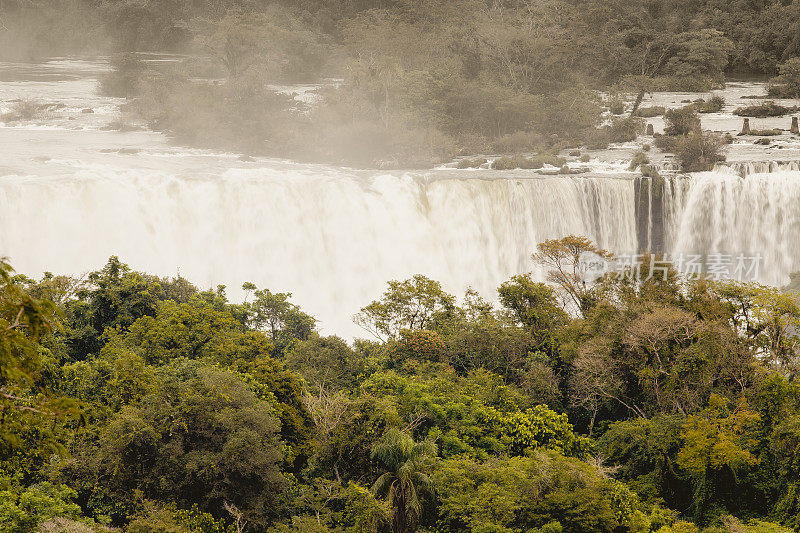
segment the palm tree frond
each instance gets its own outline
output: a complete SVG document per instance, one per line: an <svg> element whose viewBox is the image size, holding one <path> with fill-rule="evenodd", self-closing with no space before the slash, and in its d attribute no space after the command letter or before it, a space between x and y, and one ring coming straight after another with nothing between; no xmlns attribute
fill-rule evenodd
<svg viewBox="0 0 800 533"><path fill-rule="evenodd" d="M395 478L394 474L390 472L386 472L379 477L372 486L371 491L375 496L380 495L384 493L394 480Z"/></svg>

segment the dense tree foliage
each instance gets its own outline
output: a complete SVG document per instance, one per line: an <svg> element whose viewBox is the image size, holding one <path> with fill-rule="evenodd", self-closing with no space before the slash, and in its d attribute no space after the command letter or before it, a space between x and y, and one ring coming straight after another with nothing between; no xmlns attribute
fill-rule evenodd
<svg viewBox="0 0 800 533"><path fill-rule="evenodd" d="M523 532L776 532L800 530L800 389L797 384L800 308L796 294L750 284L681 278L673 271L600 275L583 267L609 256L585 238L571 237L543 242L532 257L552 283L538 283L531 274L516 275L498 288L499 308L470 290L461 301L424 276L390 283L384 295L364 308L356 320L381 340L348 342L316 333L315 320L291 302L291 297L247 284L245 303L228 302L223 287L201 292L184 279L164 279L133 271L117 258L80 280L47 274L38 282L16 274L3 262L0 289L0 362L2 373L0 432L0 531L340 532L419 531Z"/></svg>
<svg viewBox="0 0 800 533"><path fill-rule="evenodd" d="M292 295L245 283L243 303L228 301L224 287L202 291L183 278L162 278L133 270L116 257L82 279L46 274L38 281L17 274L0 260L0 532L101 531L196 533L264 532L683 533L800 532L800 307L797 274L785 290L643 270L613 275L592 268L611 256L584 237L571 236L541 243L531 257L544 278L521 272L502 284L489 300L469 289L461 300L424 275L393 281L354 317L371 340L321 336L315 319L292 302ZM778 97L800 95L800 2L789 0L345 0L0 0L0 56L27 59L54 53L98 51L116 53L101 90L130 100L125 112L185 143L259 153L371 165L424 165L461 153L537 151L538 156L500 158L493 168L561 166L555 151L568 146L598 147L636 139L650 111L638 107L649 90L709 90L731 73L774 75L769 91ZM720 110L718 99L665 112L666 129L655 145L674 152L685 171L707 170L719 160L722 139L701 131L699 113ZM169 68L155 68L136 53L155 50L187 51L185 59ZM321 83L316 102L302 102L275 89L275 84ZM646 169L645 154L632 168Z"/></svg>

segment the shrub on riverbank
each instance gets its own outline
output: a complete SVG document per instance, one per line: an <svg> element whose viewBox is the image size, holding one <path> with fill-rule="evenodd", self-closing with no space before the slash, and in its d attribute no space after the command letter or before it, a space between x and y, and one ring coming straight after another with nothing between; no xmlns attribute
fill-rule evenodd
<svg viewBox="0 0 800 533"><path fill-rule="evenodd" d="M645 125L644 121L640 118L636 117L627 117L625 118L619 118L612 120L611 124L607 127L609 141L615 143L630 142L636 140L639 134L643 133Z"/></svg>
<svg viewBox="0 0 800 533"><path fill-rule="evenodd" d="M725 100L722 96L715 96L706 101L702 99L692 104L693 106L700 114L716 113L720 112L724 108Z"/></svg>
<svg viewBox="0 0 800 533"><path fill-rule="evenodd" d="M655 178L657 179L661 178L660 174L657 169L654 165L644 164L639 167L639 169L643 177L651 178Z"/></svg>
<svg viewBox="0 0 800 533"><path fill-rule="evenodd" d="M665 135L670 136L676 136L685 135L701 130L701 122L696 110L693 106L689 105L681 108L667 110L664 116L666 122Z"/></svg>
<svg viewBox="0 0 800 533"><path fill-rule="evenodd" d="M679 137L659 134L654 135L654 143L656 147L660 150L664 152L673 152L676 142Z"/></svg>
<svg viewBox="0 0 800 533"><path fill-rule="evenodd" d="M681 164L681 169L686 172L691 172L711 170L716 163L725 159L721 152L724 144L728 144L727 139L715 134L702 132L700 119L695 104L680 108L668 110L665 114L666 126L664 135L655 135L654 140L656 147L665 152L671 152L676 154ZM714 108L719 104L719 100L713 104Z"/></svg>
<svg viewBox="0 0 800 533"><path fill-rule="evenodd" d="M487 159L483 158L478 158L476 159L463 159L458 162L457 167L459 169L479 168L487 163Z"/></svg>
<svg viewBox="0 0 800 533"><path fill-rule="evenodd" d="M523 131L522 130L512 133L506 134L494 140L491 144L492 150L497 153L514 153L535 151L544 149L548 146L545 137L541 134L529 131Z"/></svg>
<svg viewBox="0 0 800 533"><path fill-rule="evenodd" d="M800 98L800 58L794 57L779 65L780 74L771 79L768 89L768 94L773 97L782 98Z"/></svg>
<svg viewBox="0 0 800 533"><path fill-rule="evenodd" d="M797 111L797 105L791 108L780 105L771 100L766 102L744 107L737 108L733 113L739 116L748 117L761 118L783 116L791 112Z"/></svg>
<svg viewBox="0 0 800 533"><path fill-rule="evenodd" d="M629 170L633 171L640 167L650 163L649 158L646 153L642 151L635 154L631 161L629 166Z"/></svg>
<svg viewBox="0 0 800 533"><path fill-rule="evenodd" d="M666 111L665 107L661 106L655 106L653 107L640 108L636 111L635 116L643 118L653 118L658 116L662 116Z"/></svg>
<svg viewBox="0 0 800 533"><path fill-rule="evenodd" d="M711 133L692 132L688 135L678 138L674 146L674 151L681 165L681 169L685 172L696 172L712 170L715 164L725 160L722 150L724 143L720 137Z"/></svg>

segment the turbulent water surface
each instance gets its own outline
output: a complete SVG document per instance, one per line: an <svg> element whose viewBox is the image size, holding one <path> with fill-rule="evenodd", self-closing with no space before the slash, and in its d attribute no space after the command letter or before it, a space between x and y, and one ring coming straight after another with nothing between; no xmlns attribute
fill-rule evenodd
<svg viewBox="0 0 800 533"><path fill-rule="evenodd" d="M35 119L0 123L0 254L9 257L18 271L35 276L46 270L75 275L102 266L111 254L139 269L168 276L179 273L204 288L225 284L235 299L244 280L273 290L293 292L297 303L322 320L322 330L352 336L360 334L350 316L381 293L387 281L421 273L442 281L449 291L460 292L470 285L491 298L497 285L513 274L534 269L529 256L540 240L581 233L613 251L631 253L638 250L633 173L626 171L625 152L605 154L589 163L590 174L545 176L529 171L456 170L444 167L426 172L366 171L265 159L243 160L237 155L174 147L160 134L148 131L113 131L121 101L97 95L97 76L106 69L104 61L61 60L35 65L0 64L0 113L8 112L19 98L55 104ZM729 166L710 173L669 180L667 239L672 251L761 251L767 260L762 279L781 284L790 271L800 268L800 173L794 165ZM786 155L797 148L787 143Z"/></svg>

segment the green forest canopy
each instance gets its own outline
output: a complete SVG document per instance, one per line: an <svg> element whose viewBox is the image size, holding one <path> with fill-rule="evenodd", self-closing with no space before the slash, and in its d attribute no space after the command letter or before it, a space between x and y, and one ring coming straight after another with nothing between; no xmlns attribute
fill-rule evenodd
<svg viewBox="0 0 800 533"><path fill-rule="evenodd" d="M183 278L162 278L134 271L113 256L104 268L80 279L47 274L38 282L14 273L5 262L0 270L0 532L56 531L283 532L675 532L800 532L800 389L795 379L800 361L796 334L800 312L796 294L757 285L696 279L608 276L586 286L568 274L574 250L597 251L589 240L570 237L542 244L534 258L553 269L547 285L524 273L498 287L498 308L470 290L459 300L424 275L390 283L383 295L363 308L356 320L382 339L347 341L316 332L316 322L285 295L247 284L244 303L229 302L224 287L202 292Z"/></svg>
<svg viewBox="0 0 800 533"><path fill-rule="evenodd" d="M586 287L552 267L571 258L571 249L594 250L592 243L575 237L544 243L533 258L554 269L547 285L521 273L498 287L499 308L470 291L460 300L424 276L389 282L386 293L364 307L355 319L378 339L351 342L318 333L316 322L286 295L248 284L245 303L230 302L223 287L203 292L183 278L165 279L132 270L116 258L84 279L50 275L33 281L0 262L0 532L71 531L182 532L588 532L800 532L800 390L797 385L799 307L795 293L749 284L669 277L642 282L610 277ZM726 74L780 75L783 86L796 88L800 3L791 1L446 1L348 2L4 0L0 3L0 55L26 59L65 53L114 53L114 72L102 80L102 91L131 99L126 113L188 144L342 161L426 164L458 153L552 151L571 145L601 145L637 128L629 117L600 130L603 106L595 90L634 96L656 89L704 90L722 83ZM265 89L266 84L316 81L326 77L342 78L323 90L324 104L310 110ZM173 71L155 71L131 51L186 51L190 57ZM677 144L702 137L692 128Z"/></svg>

